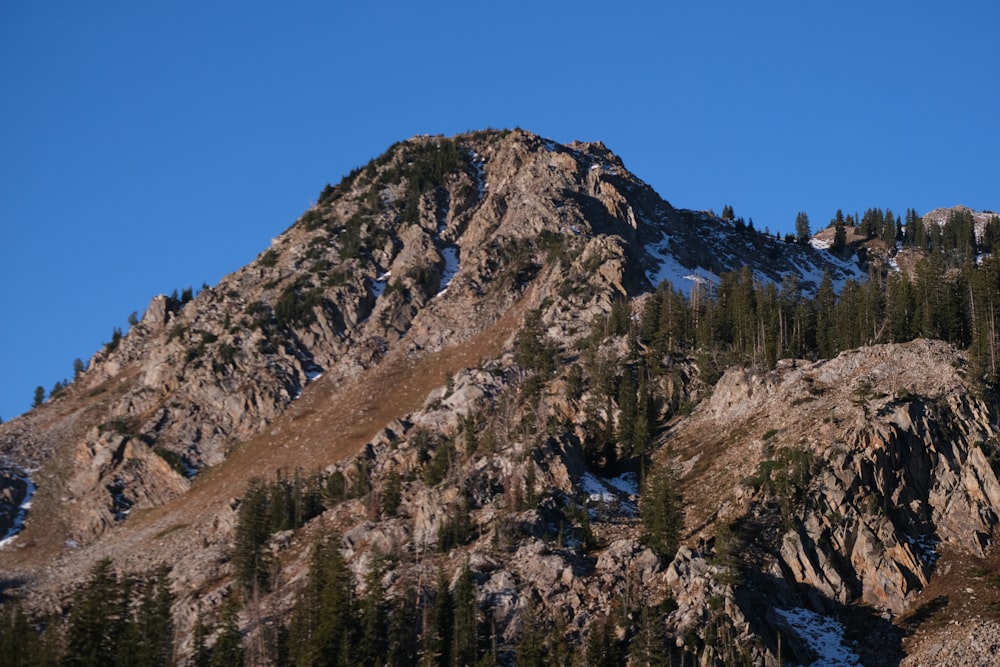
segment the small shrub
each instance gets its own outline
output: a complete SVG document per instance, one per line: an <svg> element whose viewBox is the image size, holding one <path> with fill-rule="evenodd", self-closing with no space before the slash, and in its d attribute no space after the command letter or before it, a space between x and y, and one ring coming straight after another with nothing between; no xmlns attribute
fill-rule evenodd
<svg viewBox="0 0 1000 667"><path fill-rule="evenodd" d="M182 476L187 476L187 468L183 456L175 452L162 447L155 447L154 452L161 458L176 472Z"/></svg>
<svg viewBox="0 0 1000 667"><path fill-rule="evenodd" d="M269 249L262 254L258 260L259 264L264 267L272 267L276 265L279 258L278 252L273 249Z"/></svg>

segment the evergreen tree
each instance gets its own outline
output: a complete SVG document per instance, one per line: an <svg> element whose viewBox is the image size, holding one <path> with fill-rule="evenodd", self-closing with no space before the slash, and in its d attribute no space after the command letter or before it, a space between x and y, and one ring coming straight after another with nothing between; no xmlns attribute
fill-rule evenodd
<svg viewBox="0 0 1000 667"><path fill-rule="evenodd" d="M607 616L602 619L591 622L585 650L585 664L589 667L625 667L625 653L622 643L616 636L615 623L611 616Z"/></svg>
<svg viewBox="0 0 1000 667"><path fill-rule="evenodd" d="M616 440L626 456L630 455L635 426L637 409L637 388L629 368L623 370L619 385L618 400L619 414L616 432Z"/></svg>
<svg viewBox="0 0 1000 667"><path fill-rule="evenodd" d="M477 661L479 640L478 633L478 611L476 603L475 582L467 562L460 574L456 584L453 600L454 610L453 619L452 664L456 667L463 667L475 665Z"/></svg>
<svg viewBox="0 0 1000 667"><path fill-rule="evenodd" d="M821 358L832 358L837 351L834 312L836 301L836 294L834 290L832 280L825 272L820 284L815 301L815 333L817 352Z"/></svg>
<svg viewBox="0 0 1000 667"><path fill-rule="evenodd" d="M645 478L640 499L640 516L646 532L646 540L650 547L668 560L672 558L679 546L680 534L683 527L683 500L679 490L679 482L673 469L668 463L655 464Z"/></svg>
<svg viewBox="0 0 1000 667"><path fill-rule="evenodd" d="M899 232L899 219L895 217L891 211L887 209L885 215L881 237L888 250L894 251L896 246L897 236Z"/></svg>
<svg viewBox="0 0 1000 667"><path fill-rule="evenodd" d="M124 634L124 646L119 649L119 663L133 667L158 667L170 664L173 656L173 636L174 632L171 609L174 598L169 585L169 571L164 567L159 569L154 576L143 583L136 611Z"/></svg>
<svg viewBox="0 0 1000 667"><path fill-rule="evenodd" d="M905 220L904 236L903 240L904 246L918 248L924 250L928 250L928 240L926 228L920 216L912 209L907 209Z"/></svg>
<svg viewBox="0 0 1000 667"><path fill-rule="evenodd" d="M980 245L982 253L996 253L1000 248L1000 216L992 215L988 220L984 227Z"/></svg>
<svg viewBox="0 0 1000 667"><path fill-rule="evenodd" d="M43 386L39 386L34 389L32 408L37 408L43 404L45 400L45 390Z"/></svg>
<svg viewBox="0 0 1000 667"><path fill-rule="evenodd" d="M846 247L846 226L842 219L841 221L835 224L834 238L831 247L831 252L837 255L842 254Z"/></svg>
<svg viewBox="0 0 1000 667"><path fill-rule="evenodd" d="M392 606L388 622L388 643L386 664L391 667L409 667L417 663L419 659L419 617L417 613L418 599L416 591L411 588L406 588L400 592L392 602Z"/></svg>
<svg viewBox="0 0 1000 667"><path fill-rule="evenodd" d="M520 667L543 667L548 664L545 648L545 629L541 615L533 596L529 594L526 606L521 615L521 629L516 646L516 664Z"/></svg>
<svg viewBox="0 0 1000 667"><path fill-rule="evenodd" d="M100 560L91 568L87 582L74 597L67 634L67 653L66 664L75 667L105 667L116 664L118 655L118 643L128 625L127 596L110 559L105 558Z"/></svg>
<svg viewBox="0 0 1000 667"><path fill-rule="evenodd" d="M636 416L632 436L631 450L634 456L644 456L652 442L653 433L654 415L655 410L649 385L648 372L640 366L639 375L639 384L637 394Z"/></svg>
<svg viewBox="0 0 1000 667"><path fill-rule="evenodd" d="M217 638L211 653L210 667L238 667L244 664L244 652L241 633L239 628L238 619L239 608L235 597L231 597L223 604L219 636Z"/></svg>
<svg viewBox="0 0 1000 667"><path fill-rule="evenodd" d="M646 604L641 607L638 627L628 652L629 664L635 667L668 667L672 664L668 643L669 639L666 628L666 615L659 605L655 606Z"/></svg>
<svg viewBox="0 0 1000 667"><path fill-rule="evenodd" d="M797 213L795 221L796 241L801 244L807 243L811 237L810 223L808 216L805 212L801 211Z"/></svg>
<svg viewBox="0 0 1000 667"><path fill-rule="evenodd" d="M212 626L206 625L202 614L198 613L192 634L192 639L193 647L191 661L192 667L210 667L211 663L211 651L207 645L207 639L213 631Z"/></svg>
<svg viewBox="0 0 1000 667"><path fill-rule="evenodd" d="M361 618L360 643L355 653L359 665L372 666L384 664L388 648L385 641L387 630L387 613L384 590L382 580L385 572L384 557L376 552L372 557L365 579L365 592L360 604Z"/></svg>
<svg viewBox="0 0 1000 667"><path fill-rule="evenodd" d="M274 497L260 478L253 478L249 483L238 510L232 561L235 579L244 592L251 593L256 590L265 591L269 590L271 561L267 546L271 533L270 525L273 518L269 502Z"/></svg>
<svg viewBox="0 0 1000 667"><path fill-rule="evenodd" d="M437 582L433 600L425 624L425 629L421 638L421 664L442 667L448 667L451 663L451 653L453 634L454 608L454 600L450 590L446 572L443 567L438 570Z"/></svg>
<svg viewBox="0 0 1000 667"><path fill-rule="evenodd" d="M979 268L973 271L967 280L969 296L969 308L971 323L971 342L969 350L969 373L972 378L986 386L996 385L1000 378L1000 309L1000 258L991 257L984 260Z"/></svg>
<svg viewBox="0 0 1000 667"><path fill-rule="evenodd" d="M19 605L14 603L7 603L0 606L0 665L12 667L29 667L36 665L48 664L45 660L43 642L35 628L31 624Z"/></svg>
<svg viewBox="0 0 1000 667"><path fill-rule="evenodd" d="M351 651L356 633L355 624L353 579L339 548L339 538L334 536L316 545L313 550L306 587L294 605L289 630L289 643L292 662L300 667L327 665L350 665Z"/></svg>

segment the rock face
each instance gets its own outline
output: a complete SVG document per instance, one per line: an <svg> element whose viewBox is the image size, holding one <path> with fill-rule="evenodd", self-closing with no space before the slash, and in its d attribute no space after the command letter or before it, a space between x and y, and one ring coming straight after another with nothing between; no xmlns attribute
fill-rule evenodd
<svg viewBox="0 0 1000 667"><path fill-rule="evenodd" d="M660 610L646 631L667 634L676 659L777 665L780 652L806 664L817 657L805 634L776 609L838 615L861 606L891 616L905 614L935 575L936 544L983 556L989 552L1000 513L995 409L962 378L962 355L943 344L925 341L863 348L824 362L784 361L772 372L732 367L711 390L699 376L697 359L667 358L655 382L659 405L653 463L676 468L687 507L677 556L654 550L640 521L642 465L614 468L621 422L609 387L638 354L626 336L601 331L623 302L637 319L655 281L669 277L683 290L739 266L776 284L793 276L808 290L825 270L839 282L858 274L855 266L806 245L781 243L708 214L676 210L632 174L602 143L559 145L523 131L412 138L345 178L252 263L198 294L153 298L141 322L92 358L87 370L57 399L0 427L0 453L35 471L39 494L22 536L0 554L0 567L25 583L22 594L35 613L62 612L90 564L106 555L130 573L171 564L180 656L190 653L195 618L215 611L233 591L233 541L249 479L321 479L325 510L299 529L277 531L267 544L282 585L256 599L240 623L257 646L262 613L285 619L307 575L310 545L334 531L359 583L378 554L391 557L385 580L390 595L468 566L476 580L478 605L504 647L514 645L535 613L553 620L573 642L583 643L599 625L632 642L642 610ZM19 486L7 482L4 493L15 503Z"/></svg>

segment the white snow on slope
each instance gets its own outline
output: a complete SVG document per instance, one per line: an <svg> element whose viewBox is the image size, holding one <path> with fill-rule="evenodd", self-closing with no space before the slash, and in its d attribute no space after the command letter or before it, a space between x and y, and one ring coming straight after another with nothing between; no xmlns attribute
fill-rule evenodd
<svg viewBox="0 0 1000 667"><path fill-rule="evenodd" d="M867 275L856 265L827 253L819 258L791 247L783 259L792 269L780 275L797 275L801 284L811 283L813 289L817 288L822 280L825 268L830 275L835 291L841 292L847 280L863 281ZM646 247L647 252L656 262L656 268L647 272L647 277L654 286L665 280L689 297L695 284L720 284L719 276L703 268L689 269L682 266L670 252L671 239L666 235L663 241ZM705 239L706 245L718 248L717 258L732 271L738 271L743 261L740 254L734 255L726 250L727 246L723 239L709 234ZM770 276L756 268L753 273L755 279L763 284L773 283L781 288L781 280ZM747 241L746 252L757 252L756 248Z"/></svg>
<svg viewBox="0 0 1000 667"><path fill-rule="evenodd" d="M445 261L445 266L441 278L441 288L437 295L444 294L448 289L452 280L459 270L458 248L454 246L442 248L441 253Z"/></svg>
<svg viewBox="0 0 1000 667"><path fill-rule="evenodd" d="M33 498L36 488L29 475L29 471L25 471L24 475L17 475L27 486L25 496L20 505L12 525L5 535L0 540L0 548L3 548L15 540L17 536L23 528L27 514L31 507Z"/></svg>
<svg viewBox="0 0 1000 667"><path fill-rule="evenodd" d="M580 479L582 489L587 496L590 503L598 505L601 510L616 511L626 516L633 517L637 515L637 507L628 497L638 495L637 479L634 473L627 473L618 477L609 479L600 478L587 471ZM597 515L595 511L591 509L591 515Z"/></svg>
<svg viewBox="0 0 1000 667"><path fill-rule="evenodd" d="M803 608L774 609L793 629L795 633L820 657L808 667L852 667L861 664L859 656L843 644L844 627L838 621Z"/></svg>
<svg viewBox="0 0 1000 667"><path fill-rule="evenodd" d="M627 472L617 477L604 480L607 484L624 493L630 496L639 496L638 474L631 472Z"/></svg>
<svg viewBox="0 0 1000 667"><path fill-rule="evenodd" d="M700 269L693 270L684 267L670 254L665 250L668 246L669 240L657 247L651 247L647 249L650 255L659 262L656 270L647 272L647 279L655 286L664 281L669 282L676 289L682 291L685 295L690 296L694 285L707 283L718 284L718 277L711 273Z"/></svg>

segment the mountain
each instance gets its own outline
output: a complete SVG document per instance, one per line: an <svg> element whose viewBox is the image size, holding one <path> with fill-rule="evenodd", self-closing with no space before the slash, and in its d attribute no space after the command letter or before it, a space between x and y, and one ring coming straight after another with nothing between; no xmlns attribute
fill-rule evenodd
<svg viewBox="0 0 1000 667"><path fill-rule="evenodd" d="M311 660L316 633L305 630L320 568L344 567L355 584L342 605L359 604L332 642L374 664L388 655L528 662L536 653L552 663L579 644L591 661L660 653L712 662L774 664L780 654L806 664L817 656L816 627L849 635L836 649L870 664L898 664L904 653L930 650L957 608L956 587L986 581L979 605L985 633L994 632L991 581L999 570L990 549L1000 507L993 393L984 387L982 307L934 340L916 337L937 322L925 309L897 335L888 300L866 322L849 297L877 293L867 278L874 264L808 244L781 241L742 222L671 207L601 143L558 144L518 129L409 139L344 178L250 264L198 293L154 297L140 322L93 356L84 372L41 407L0 426L0 452L12 468L2 484L10 518L32 495L23 529L0 550L3 589L35 620L65 617L70 645L95 574L108 558L121 578L152 576L168 567L173 627L170 652L179 663L199 654L200 621L217 622L207 641L222 656L228 617L249 664ZM380 623L404 623L411 606L427 617L450 598L447 627L426 620L410 643L373 648L362 639ZM948 583L943 602L920 599L940 581Z"/></svg>

